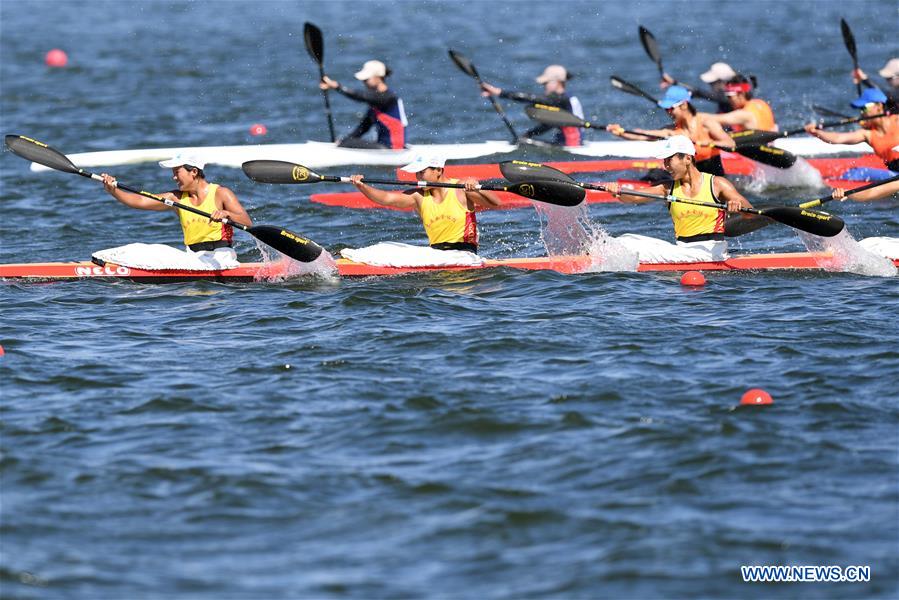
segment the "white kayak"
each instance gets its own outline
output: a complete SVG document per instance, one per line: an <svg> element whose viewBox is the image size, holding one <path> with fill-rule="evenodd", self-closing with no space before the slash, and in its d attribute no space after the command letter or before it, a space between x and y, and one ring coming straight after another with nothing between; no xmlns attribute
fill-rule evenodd
<svg viewBox="0 0 899 600"><path fill-rule="evenodd" d="M808 157L841 154L868 154L874 151L867 143L849 145L841 144L829 144L809 135L776 139L771 145L790 152L799 156ZM625 158L645 158L651 156L654 142L646 141L591 141L579 147L566 147L565 150L574 154L598 157L613 156Z"/></svg>
<svg viewBox="0 0 899 600"><path fill-rule="evenodd" d="M511 152L520 147L503 141L489 141L478 143L413 145L404 150L388 150L341 148L332 143L310 141L306 143L204 147L179 147L91 152L71 154L67 157L77 166L82 168L133 164L165 160L179 153L197 154L208 163L238 169L244 161L264 159L294 162L316 169L345 165L402 166L422 154L434 154L450 159L466 159ZM558 150L585 156L603 157L646 158L654 153L654 142L640 141L592 141L578 147L559 147ZM807 136L778 139L772 145L805 157L850 153L865 154L873 152L868 144L843 145L826 143L814 137ZM32 162L31 171L45 171L50 169L42 165Z"/></svg>
<svg viewBox="0 0 899 600"><path fill-rule="evenodd" d="M226 167L239 168L243 162L251 160L280 160L302 164L314 169L345 165L402 166L422 154L439 155L449 159L466 159L514 151L518 146L502 141L488 141L479 143L410 145L408 149L401 150L342 148L333 143L310 141L306 143L201 147L175 147L77 153L66 155L76 166L81 168L143 163L165 160L179 153L187 153L198 156L207 163ZM48 171L48 167L32 162L31 171Z"/></svg>

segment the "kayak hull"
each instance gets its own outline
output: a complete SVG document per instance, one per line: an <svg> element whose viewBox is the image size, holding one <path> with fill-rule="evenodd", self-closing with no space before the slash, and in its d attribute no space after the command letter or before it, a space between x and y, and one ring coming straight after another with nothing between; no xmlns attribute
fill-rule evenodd
<svg viewBox="0 0 899 600"><path fill-rule="evenodd" d="M89 261L72 262L26 263L0 265L0 279L38 281L85 280L126 280L151 283L162 283L194 281L242 282L281 279L285 277L284 265L277 263L247 263L233 269L202 271L178 270L153 270L133 268L111 264L99 265ZM590 256L562 256L501 259L488 259L480 266L432 267L379 267L342 259L337 260L337 272L342 277L393 276L420 273L475 271L502 268L522 270L542 270L570 274L588 272L594 268ZM680 263L640 263L638 272L727 271L780 271L784 270L819 271L827 269L833 258L827 254L801 252L736 256L724 261ZM899 258L892 261L899 267Z"/></svg>

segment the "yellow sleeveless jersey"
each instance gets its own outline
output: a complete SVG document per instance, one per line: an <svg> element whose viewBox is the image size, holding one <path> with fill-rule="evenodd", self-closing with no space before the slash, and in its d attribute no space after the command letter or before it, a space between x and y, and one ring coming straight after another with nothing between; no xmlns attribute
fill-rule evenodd
<svg viewBox="0 0 899 600"><path fill-rule="evenodd" d="M460 203L458 193L465 194L464 190L449 188L445 188L442 202L436 202L430 190L426 189L423 194L423 198L420 204L419 212L425 230L428 236L430 245L445 243L459 243L478 244L478 233L475 213L469 210L466 205ZM450 183L457 183L457 179L451 179Z"/></svg>
<svg viewBox="0 0 899 600"><path fill-rule="evenodd" d="M187 246L204 242L226 241L231 242L233 238L233 228L221 222L211 221L206 217L179 209L178 214L184 234L184 241ZM208 213L213 213L217 208L215 201L216 192L219 186L215 184L208 184L206 195L200 205L194 207ZM183 192L181 198L180 203L192 206L188 192Z"/></svg>
<svg viewBox="0 0 899 600"><path fill-rule="evenodd" d="M720 209L675 202L671 202L668 207L674 225L675 235L678 239L702 235L724 233L725 209ZM699 202L720 204L713 192L713 186L714 176L703 172L699 193L692 197L686 195L682 189L680 181L675 182L671 194L676 197Z"/></svg>

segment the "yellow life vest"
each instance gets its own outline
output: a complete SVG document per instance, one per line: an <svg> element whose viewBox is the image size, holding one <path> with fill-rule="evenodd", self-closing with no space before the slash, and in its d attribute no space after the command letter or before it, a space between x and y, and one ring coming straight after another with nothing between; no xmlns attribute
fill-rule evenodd
<svg viewBox="0 0 899 600"><path fill-rule="evenodd" d="M463 190L445 187L443 199L438 203L429 189L425 189L419 209L419 213L425 230L428 236L430 245L445 243L457 243L478 244L478 233L475 213L467 208L467 204L461 203L457 192L464 194ZM450 183L457 183L457 179L451 179Z"/></svg>
<svg viewBox="0 0 899 600"><path fill-rule="evenodd" d="M177 210L184 235L184 243L188 246L199 243L222 241L231 242L233 238L233 227L217 221L211 221L206 217L185 210ZM215 199L219 184L208 184L206 195L200 204L194 208L211 214L217 210ZM183 192L181 197L180 202L189 206L193 206L187 192Z"/></svg>
<svg viewBox="0 0 899 600"><path fill-rule="evenodd" d="M669 210L674 226L676 239L689 238L700 235L717 234L723 234L726 211L722 208L715 208L676 202L670 202ZM670 195L687 200L694 200L698 202L721 204L714 194L713 187L714 176L706 173L701 173L702 177L699 194L692 196L687 196L683 190L680 181L675 181Z"/></svg>

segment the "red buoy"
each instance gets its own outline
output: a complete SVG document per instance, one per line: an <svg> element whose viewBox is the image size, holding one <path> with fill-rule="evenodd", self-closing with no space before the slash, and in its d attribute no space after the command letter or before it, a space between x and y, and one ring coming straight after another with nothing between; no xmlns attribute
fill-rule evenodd
<svg viewBox="0 0 899 600"><path fill-rule="evenodd" d="M687 286L700 286L705 285L706 281L705 277L701 272L695 271L688 271L684 273L681 279L681 284Z"/></svg>
<svg viewBox="0 0 899 600"><path fill-rule="evenodd" d="M258 124L253 124L250 128L250 134L253 136L261 136L267 134L267 129L265 125L256 123Z"/></svg>
<svg viewBox="0 0 899 600"><path fill-rule="evenodd" d="M48 51L45 57L45 62L48 67L61 68L66 66L68 59L67 55L62 49L53 49Z"/></svg>
<svg viewBox="0 0 899 600"><path fill-rule="evenodd" d="M773 404L773 400L769 393L762 389L758 388L753 388L748 390L742 395L740 403L742 405L768 405Z"/></svg>

